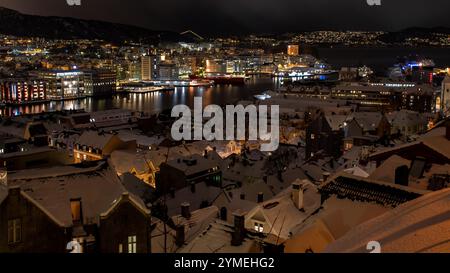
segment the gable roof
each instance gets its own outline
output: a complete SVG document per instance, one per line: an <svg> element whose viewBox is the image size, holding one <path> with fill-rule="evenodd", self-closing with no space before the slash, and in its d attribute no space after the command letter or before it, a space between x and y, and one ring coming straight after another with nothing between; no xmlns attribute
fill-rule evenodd
<svg viewBox="0 0 450 273"><path fill-rule="evenodd" d="M116 136L112 134L106 133L97 132L97 131L88 130L83 133L76 142L77 144L84 145L88 147L92 147L98 149L102 149Z"/></svg>
<svg viewBox="0 0 450 273"><path fill-rule="evenodd" d="M85 167L81 165L35 170L28 170L17 173L12 173L9 177L9 185L21 188L22 195L34 203L60 226L69 227L73 225L70 203L71 199L81 199L84 224L99 224L99 215L109 210L119 200L120 200L125 190L116 174L106 162L97 162L96 165Z"/></svg>
<svg viewBox="0 0 450 273"><path fill-rule="evenodd" d="M450 141L443 135L438 135L436 136L432 136L423 138L417 141L409 143L395 147L381 150L377 152L370 155L371 160L383 159L383 158L387 159L392 155L406 152L415 148L420 151L424 148L428 149L434 153L440 156L444 160L450 161ZM441 163L446 163L445 161Z"/></svg>
<svg viewBox="0 0 450 273"><path fill-rule="evenodd" d="M234 231L234 227L230 225L225 222L216 219L215 222L211 223L205 231L199 235L180 251L182 253L259 253L260 251L256 246L256 241L248 236L243 241L242 245L238 246L232 246L231 243L232 234Z"/></svg>
<svg viewBox="0 0 450 273"><path fill-rule="evenodd" d="M409 168L411 164L411 161L396 155L393 155L381 164L369 177L371 179L388 183L395 183L395 172L398 167L406 165Z"/></svg>
<svg viewBox="0 0 450 273"><path fill-rule="evenodd" d="M376 112L357 112L353 114L354 121L355 120L364 131L372 131L377 129L384 116L383 115L382 113Z"/></svg>
<svg viewBox="0 0 450 273"><path fill-rule="evenodd" d="M307 180L299 181L302 185L304 190L304 210L302 211L296 207L292 199L293 191L291 187L287 189L274 198L260 204L246 215L246 220L253 219L266 222L272 231L270 233L285 239L289 238L291 229L293 228L306 219L306 218L320 207L320 197L317 191L317 187ZM258 219L254 219L256 215Z"/></svg>
<svg viewBox="0 0 450 273"><path fill-rule="evenodd" d="M367 242L375 240L381 243L383 253L420 253L429 252L440 253L447 252L450 247L450 206L450 188L439 192L431 193L410 202L404 204L355 228L347 234L335 242L328 246L325 252L336 253L348 252L367 253L366 246Z"/></svg>

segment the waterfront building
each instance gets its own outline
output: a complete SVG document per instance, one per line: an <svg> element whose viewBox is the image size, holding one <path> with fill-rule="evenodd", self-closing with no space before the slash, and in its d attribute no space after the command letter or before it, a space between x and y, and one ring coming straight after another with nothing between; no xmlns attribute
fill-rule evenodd
<svg viewBox="0 0 450 273"><path fill-rule="evenodd" d="M159 69L160 61L158 57L154 55L150 55L152 56L145 56L141 57L141 80L145 81L149 81L158 79L159 77Z"/></svg>
<svg viewBox="0 0 450 273"><path fill-rule="evenodd" d="M30 75L38 77L42 81L46 82L47 86L46 94L46 98L50 100L56 100L73 99L80 98L86 96L85 92L84 77L84 72L77 70L64 71L52 70L47 71L36 71L30 72Z"/></svg>
<svg viewBox="0 0 450 273"><path fill-rule="evenodd" d="M88 96L100 97L105 96L109 96L115 93L117 85L117 76L115 72L110 70L92 70L84 72L85 86L85 94Z"/></svg>
<svg viewBox="0 0 450 273"><path fill-rule="evenodd" d="M441 99L442 111L446 117L450 115L450 76L447 75L442 83Z"/></svg>
<svg viewBox="0 0 450 273"><path fill-rule="evenodd" d="M46 101L46 94L47 86L45 82L38 79L14 78L12 79L6 79L0 80L0 102L7 103L19 104L24 103L29 103L39 101Z"/></svg>
<svg viewBox="0 0 450 273"><path fill-rule="evenodd" d="M334 87L331 91L330 97L333 99L339 99L365 106L383 108L395 110L405 109L420 112L430 112L434 111L434 91L431 85L418 85L405 87L404 85L395 86L366 84L364 83L353 82L349 83L345 83Z"/></svg>

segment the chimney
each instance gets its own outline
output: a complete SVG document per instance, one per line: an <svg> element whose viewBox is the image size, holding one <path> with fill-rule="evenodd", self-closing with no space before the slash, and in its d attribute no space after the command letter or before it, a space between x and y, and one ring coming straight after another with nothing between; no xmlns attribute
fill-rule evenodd
<svg viewBox="0 0 450 273"><path fill-rule="evenodd" d="M234 246L241 246L245 238L246 233L245 226L245 215L242 211L238 210L233 214L234 218L234 231L232 234L232 238L231 245Z"/></svg>
<svg viewBox="0 0 450 273"><path fill-rule="evenodd" d="M292 199L297 209L301 210L304 209L304 205L303 194L304 194L303 187L301 181L298 180L292 184Z"/></svg>
<svg viewBox="0 0 450 273"><path fill-rule="evenodd" d="M449 140L450 142L450 120L447 120L445 124L446 128L446 136L447 140Z"/></svg>
<svg viewBox="0 0 450 273"><path fill-rule="evenodd" d="M171 198L175 198L175 188L171 187L169 190L169 191Z"/></svg>
<svg viewBox="0 0 450 273"><path fill-rule="evenodd" d="M259 194L258 192L257 202L259 203L263 203L264 201L264 195L261 191Z"/></svg>
<svg viewBox="0 0 450 273"><path fill-rule="evenodd" d="M190 219L191 215L190 210L190 204L188 203L184 203L182 204L181 205L181 216L187 219Z"/></svg>
<svg viewBox="0 0 450 273"><path fill-rule="evenodd" d="M180 247L184 245L185 241L185 226L183 225L178 225L176 228L176 242L175 242L178 247Z"/></svg>
<svg viewBox="0 0 450 273"><path fill-rule="evenodd" d="M195 182L191 182L190 187L191 185L191 192L194 193L196 192L196 186Z"/></svg>

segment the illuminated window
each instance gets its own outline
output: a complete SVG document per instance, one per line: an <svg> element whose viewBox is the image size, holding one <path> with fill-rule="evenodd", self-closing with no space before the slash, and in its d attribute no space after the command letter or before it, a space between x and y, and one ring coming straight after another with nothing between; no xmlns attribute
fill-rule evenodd
<svg viewBox="0 0 450 273"><path fill-rule="evenodd" d="M128 253L137 253L137 236L129 236L128 239Z"/></svg>
<svg viewBox="0 0 450 273"><path fill-rule="evenodd" d="M353 143L346 143L345 146L345 150L347 151L352 149L353 147Z"/></svg>
<svg viewBox="0 0 450 273"><path fill-rule="evenodd" d="M9 220L8 223L8 244L15 244L21 242L22 238L22 226L21 219L15 219L13 220Z"/></svg>
<svg viewBox="0 0 450 273"><path fill-rule="evenodd" d="M123 244L119 244L119 248L118 252L121 253L123 253Z"/></svg>
<svg viewBox="0 0 450 273"><path fill-rule="evenodd" d="M78 224L82 223L82 211L81 200L79 199L75 199L70 201L71 208L72 220L74 224Z"/></svg>
<svg viewBox="0 0 450 273"><path fill-rule="evenodd" d="M260 223L255 222L254 227L256 232L263 233L264 229L264 225Z"/></svg>

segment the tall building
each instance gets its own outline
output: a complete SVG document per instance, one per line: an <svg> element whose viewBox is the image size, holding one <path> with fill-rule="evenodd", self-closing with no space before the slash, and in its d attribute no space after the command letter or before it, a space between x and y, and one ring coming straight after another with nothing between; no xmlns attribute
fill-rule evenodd
<svg viewBox="0 0 450 273"><path fill-rule="evenodd" d="M143 56L141 59L141 80L146 81L155 80L159 78L159 60L157 56L151 55L153 56Z"/></svg>
<svg viewBox="0 0 450 273"><path fill-rule="evenodd" d="M298 56L299 54L299 45L288 45L288 50L287 54L290 56Z"/></svg>
<svg viewBox="0 0 450 273"><path fill-rule="evenodd" d="M110 70L105 70L104 69L100 70L84 71L85 94L88 96L93 96L97 97L104 96L109 96L116 92L116 86L117 76L115 72Z"/></svg>
<svg viewBox="0 0 450 273"><path fill-rule="evenodd" d="M442 108L442 112L443 112L445 116L450 116L450 76L448 75L447 75L442 83L441 100Z"/></svg>
<svg viewBox="0 0 450 273"><path fill-rule="evenodd" d="M169 63L161 63L159 66L159 80L177 80L179 75L179 70L175 64Z"/></svg>
<svg viewBox="0 0 450 273"><path fill-rule="evenodd" d="M85 92L84 79L84 73L80 71L76 70L66 71L56 71L53 70L49 71L37 71L30 73L32 76L36 76L41 80L47 82L46 98L50 100L56 100L73 99L82 97L86 96Z"/></svg>
<svg viewBox="0 0 450 273"><path fill-rule="evenodd" d="M220 74L226 74L227 72L227 62L222 59L207 59L206 62L206 73L210 73L215 74L219 73Z"/></svg>

